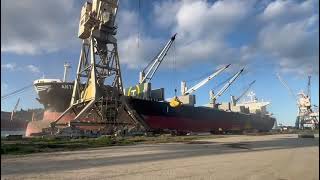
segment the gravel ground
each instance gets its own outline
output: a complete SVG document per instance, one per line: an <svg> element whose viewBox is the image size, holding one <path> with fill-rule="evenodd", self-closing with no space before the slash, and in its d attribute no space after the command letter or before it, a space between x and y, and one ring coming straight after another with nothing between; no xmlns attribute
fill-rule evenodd
<svg viewBox="0 0 320 180"><path fill-rule="evenodd" d="M250 136L230 136L222 138L193 141L192 143L175 143L148 145L137 145L129 146L109 147L76 151L46 153L42 153L20 156L13 156L11 155L1 156L1 179L128 179L132 180L149 179L240 179L250 180L252 179L261 180L296 180L315 180L319 179L319 135L314 138L298 138L298 134L282 134L280 135Z"/></svg>

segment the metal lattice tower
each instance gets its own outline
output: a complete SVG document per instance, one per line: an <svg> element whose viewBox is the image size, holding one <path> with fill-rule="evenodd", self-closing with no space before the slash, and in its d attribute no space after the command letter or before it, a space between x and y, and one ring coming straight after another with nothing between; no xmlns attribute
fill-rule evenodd
<svg viewBox="0 0 320 180"><path fill-rule="evenodd" d="M74 88L71 102L69 108L51 125L55 125L64 115L72 110L76 115L73 121L77 121L81 117L89 117L101 120L100 122L116 124L117 108L119 107L120 97L123 93L123 89L120 66L117 45L117 39L114 37L116 34L115 18L118 10L118 0L93 0L92 3L86 2L81 11L81 16L80 20L78 37L82 40L82 45Z"/></svg>
<svg viewBox="0 0 320 180"><path fill-rule="evenodd" d="M298 93L298 96L296 97L293 92L289 87L286 82L282 80L281 76L278 74L276 74L278 78L285 88L287 88L292 97L296 100L298 109L296 120L295 124L296 128L303 129L308 126L312 128L312 129L317 128L319 127L318 113L314 112L314 110L312 110L311 97L311 76L308 76L308 80L307 87L306 92L307 90L307 95L303 92Z"/></svg>

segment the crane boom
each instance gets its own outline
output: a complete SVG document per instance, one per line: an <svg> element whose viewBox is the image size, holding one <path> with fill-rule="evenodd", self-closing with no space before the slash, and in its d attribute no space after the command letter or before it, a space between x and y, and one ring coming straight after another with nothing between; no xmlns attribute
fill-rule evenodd
<svg viewBox="0 0 320 180"><path fill-rule="evenodd" d="M248 87L239 97L235 99L235 103L236 103L249 91L251 87L255 82L255 80L251 82Z"/></svg>
<svg viewBox="0 0 320 180"><path fill-rule="evenodd" d="M159 67L164 58L167 54L167 53L174 41L177 34L178 33L174 34L166 44L164 47L156 57L155 59L151 61L152 62L148 64L147 67L144 68L142 72L140 72L139 83L140 84L144 83L148 83L153 77L155 73ZM144 72L147 71L147 73Z"/></svg>
<svg viewBox="0 0 320 180"><path fill-rule="evenodd" d="M201 87L207 83L212 79L218 75L223 71L228 68L231 64L229 64L219 69L212 74L206 78L204 79L200 82L192 87L188 90L187 90L183 93L182 94L182 95L186 95L190 94L194 92Z"/></svg>
<svg viewBox="0 0 320 180"><path fill-rule="evenodd" d="M20 98L18 98L17 102L11 114L11 116L10 120L13 120L13 116L16 111L20 101Z"/></svg>
<svg viewBox="0 0 320 180"><path fill-rule="evenodd" d="M309 74L308 78L307 91L307 96L310 97L311 97L311 77Z"/></svg>
<svg viewBox="0 0 320 180"><path fill-rule="evenodd" d="M215 100L223 94L231 85L239 76L242 72L243 72L244 68L242 69L233 76L220 90L217 94L212 97L212 99L215 103Z"/></svg>
<svg viewBox="0 0 320 180"><path fill-rule="evenodd" d="M284 87L288 90L290 95L296 100L296 97L291 89L287 84L284 80L283 82L283 80L279 74L277 73L276 75L279 80Z"/></svg>

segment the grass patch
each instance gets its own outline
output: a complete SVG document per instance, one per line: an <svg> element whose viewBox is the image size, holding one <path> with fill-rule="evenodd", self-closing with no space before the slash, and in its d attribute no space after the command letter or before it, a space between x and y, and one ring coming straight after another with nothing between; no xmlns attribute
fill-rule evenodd
<svg viewBox="0 0 320 180"><path fill-rule="evenodd" d="M77 150L81 149L102 147L111 146L117 146L139 144L152 144L163 143L186 142L190 142L197 139L212 138L223 137L221 136L212 136L214 135L206 136L180 136L162 135L157 136L147 137L146 136L126 137L119 137L103 136L96 138L88 138L72 139L50 138L24 138L20 140L8 140L2 139L1 148L1 154L11 154L15 155L26 154L41 152L48 152L70 150Z"/></svg>

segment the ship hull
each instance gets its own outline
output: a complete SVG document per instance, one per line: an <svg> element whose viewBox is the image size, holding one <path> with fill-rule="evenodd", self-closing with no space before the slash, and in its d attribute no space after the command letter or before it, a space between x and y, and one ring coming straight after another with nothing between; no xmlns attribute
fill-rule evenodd
<svg viewBox="0 0 320 180"><path fill-rule="evenodd" d="M183 132L203 132L226 131L237 131L250 130L267 131L271 130L274 124L275 120L274 118L267 116L263 116L255 114L247 114L236 112L228 112L216 109L205 107L198 107L183 105L177 108L171 107L168 102L149 101L130 97L124 97L127 104L130 109L135 111L141 120L147 125L149 130L153 131L172 130Z"/></svg>
<svg viewBox="0 0 320 180"><path fill-rule="evenodd" d="M48 111L44 111L43 118L42 120L34 121L29 122L26 127L26 131L25 136L29 137L33 136L37 136L37 134L39 134L43 132L43 129L49 128L51 123L55 121L63 112L56 112ZM68 113L60 119L59 123L63 124L67 124L76 117L74 113ZM79 128L83 130L95 130L100 129L104 127L103 125L91 125L85 126L87 125L81 125ZM88 124L97 122L97 121L91 118L80 118L79 122L88 122Z"/></svg>
<svg viewBox="0 0 320 180"><path fill-rule="evenodd" d="M73 87L74 83L72 82L44 82L40 83L35 83L34 85L36 90L39 97L37 100L44 106L45 110L47 110L59 112L63 112L70 104L73 91Z"/></svg>

